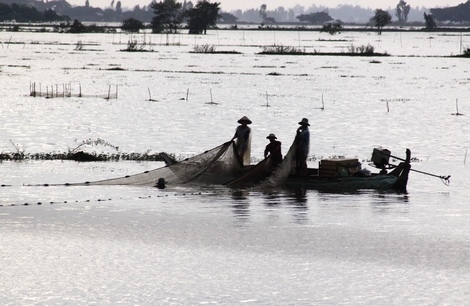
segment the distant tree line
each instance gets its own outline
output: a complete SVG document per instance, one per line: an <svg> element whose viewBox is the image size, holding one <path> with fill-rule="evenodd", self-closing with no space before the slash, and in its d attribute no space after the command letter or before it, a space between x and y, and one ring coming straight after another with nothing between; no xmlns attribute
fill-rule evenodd
<svg viewBox="0 0 470 306"><path fill-rule="evenodd" d="M340 30L336 25L345 22L374 24L380 32L383 26L377 25L385 17L387 24L392 22L392 15L396 17L399 24L403 24L413 21L424 21L427 28L435 28L437 22L464 23L470 23L470 0L455 7L437 8L430 8L430 14L426 8L412 8L405 0L399 0L395 8L381 11L388 13L390 17L385 15L377 16L377 10L365 9L358 6L346 5L339 5L335 8L330 8L312 5L309 9L299 5L289 9L281 7L269 10L265 3L258 8L243 11L221 12L220 3L206 0L198 0L195 5L190 1L185 0L181 3L176 0L153 0L146 6L141 7L137 5L131 10L123 8L120 0L111 0L111 5L104 9L90 6L89 0L85 0L85 6L72 6L65 0L0 0L0 21L35 22L47 22L62 21L64 25L71 25L69 20L80 20L84 22L125 22L125 29L140 28L134 21L142 22L142 26L150 26L153 32L174 32L184 24L191 33L206 33L207 29L219 23L235 24L245 22L261 23L269 26L282 23L297 23L331 25L324 30L331 32Z"/></svg>
<svg viewBox="0 0 470 306"><path fill-rule="evenodd" d="M463 3L456 6L455 7L437 8L430 9L430 12L435 20L442 22L465 23L470 23L470 0L465 3Z"/></svg>
<svg viewBox="0 0 470 306"><path fill-rule="evenodd" d="M275 19L277 23L292 23L299 22L298 17L302 15L308 15L313 13L326 12L335 20L341 20L348 23L367 23L374 14L375 10L352 5L343 4L332 8L324 6L319 6L313 5L307 8L303 6L297 5L292 8L287 9L283 7L272 9L267 8L265 11L266 16ZM263 23L263 17L259 15L260 9L253 8L244 11L240 10L230 11L237 18L239 22L244 22ZM411 8L407 13L407 22L416 21L423 21L423 12L428 12L429 9L416 7L417 8ZM395 15L394 9L390 9L389 13Z"/></svg>
<svg viewBox="0 0 470 306"><path fill-rule="evenodd" d="M70 20L67 16L61 16L51 9L48 9L44 11L40 11L34 7L29 6L24 4L18 4L14 3L10 5L8 4L0 3L0 22L2 22L14 20L18 22L50 22Z"/></svg>

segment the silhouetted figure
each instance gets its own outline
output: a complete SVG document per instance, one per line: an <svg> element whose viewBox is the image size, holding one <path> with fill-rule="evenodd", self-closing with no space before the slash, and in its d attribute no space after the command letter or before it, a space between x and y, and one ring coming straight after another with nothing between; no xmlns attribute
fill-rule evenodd
<svg viewBox="0 0 470 306"><path fill-rule="evenodd" d="M236 139L236 146L243 165L249 165L251 158L251 128L247 126L253 122L245 116L244 116L237 121L241 124L237 128L232 140Z"/></svg>
<svg viewBox="0 0 470 306"><path fill-rule="evenodd" d="M296 166L297 174L303 175L307 175L307 160L309 152L310 133L308 128L310 125L307 118L303 118L299 123L300 127L297 129L297 133L296 137L297 141L296 160Z"/></svg>
<svg viewBox="0 0 470 306"><path fill-rule="evenodd" d="M277 166L282 162L281 143L282 142L275 140L278 138L272 133L265 138L269 139L270 143L266 146L264 153L264 158L268 157L268 153L272 161L273 165L273 166Z"/></svg>

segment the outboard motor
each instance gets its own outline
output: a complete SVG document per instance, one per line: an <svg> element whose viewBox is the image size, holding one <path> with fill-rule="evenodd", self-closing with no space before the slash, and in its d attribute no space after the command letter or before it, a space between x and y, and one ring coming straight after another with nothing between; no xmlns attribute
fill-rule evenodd
<svg viewBox="0 0 470 306"><path fill-rule="evenodd" d="M386 172L385 168L389 163L391 153L390 151L386 149L382 149L374 148L371 159L374 164L374 166Z"/></svg>

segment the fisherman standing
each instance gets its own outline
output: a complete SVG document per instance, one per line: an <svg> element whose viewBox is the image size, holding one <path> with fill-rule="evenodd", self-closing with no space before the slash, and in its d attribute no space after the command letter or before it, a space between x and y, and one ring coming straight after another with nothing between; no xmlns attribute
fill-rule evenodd
<svg viewBox="0 0 470 306"><path fill-rule="evenodd" d="M307 175L307 160L309 152L310 133L308 128L310 125L307 118L303 118L299 123L300 127L297 130L296 138L297 142L296 159L296 168L297 174L303 175Z"/></svg>
<svg viewBox="0 0 470 306"><path fill-rule="evenodd" d="M241 160L244 165L249 165L251 162L251 128L247 126L253 122L245 116L244 116L238 120L239 125L236 130L232 140L236 139L236 146Z"/></svg>

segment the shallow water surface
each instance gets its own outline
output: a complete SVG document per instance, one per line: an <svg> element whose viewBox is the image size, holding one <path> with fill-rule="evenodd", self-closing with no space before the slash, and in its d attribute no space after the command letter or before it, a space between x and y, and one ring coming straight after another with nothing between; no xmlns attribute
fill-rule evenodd
<svg viewBox="0 0 470 306"><path fill-rule="evenodd" d="M1 301L3 305L124 304L205 304L209 303L304 304L383 304L406 305L465 304L470 297L468 178L467 158L469 126L468 117L451 115L458 111L466 115L468 104L468 67L466 59L445 57L459 52L459 43L466 43L469 36L440 33L344 33L336 39L314 32L217 31L204 36L175 35L167 38L159 35L135 36L139 41L145 39L153 52L120 52L130 37L123 35L83 35L0 32L1 127L0 152L36 153L65 152L88 139L103 139L124 153L169 152L182 159L200 153L231 139L238 119L246 114L253 122L252 162L262 159L268 133L275 133L282 142L284 155L293 140L298 121L305 116L311 121L310 166L316 166L320 158L338 156L357 157L366 168L374 147L389 148L394 156L403 157L407 147L412 150L412 168L426 173L411 172L407 194L370 190L342 193L296 190L278 190L268 193L212 187L177 186L165 189L125 186L65 187L50 184L91 181L134 174L164 166L157 162L139 162L1 161L0 213ZM257 54L263 46L279 43L325 52L345 50L351 45L372 44L378 52L388 52L391 57L267 56ZM74 96L69 98L29 97L30 84L34 82L43 89L70 84ZM241 54L190 54L194 45L215 44L218 50L238 50ZM110 147L84 147L88 152L116 152ZM98 98L118 86L118 99ZM452 175L449 187L432 175ZM84 50L74 50L78 40L84 44ZM77 97L79 86L85 95Z"/></svg>

